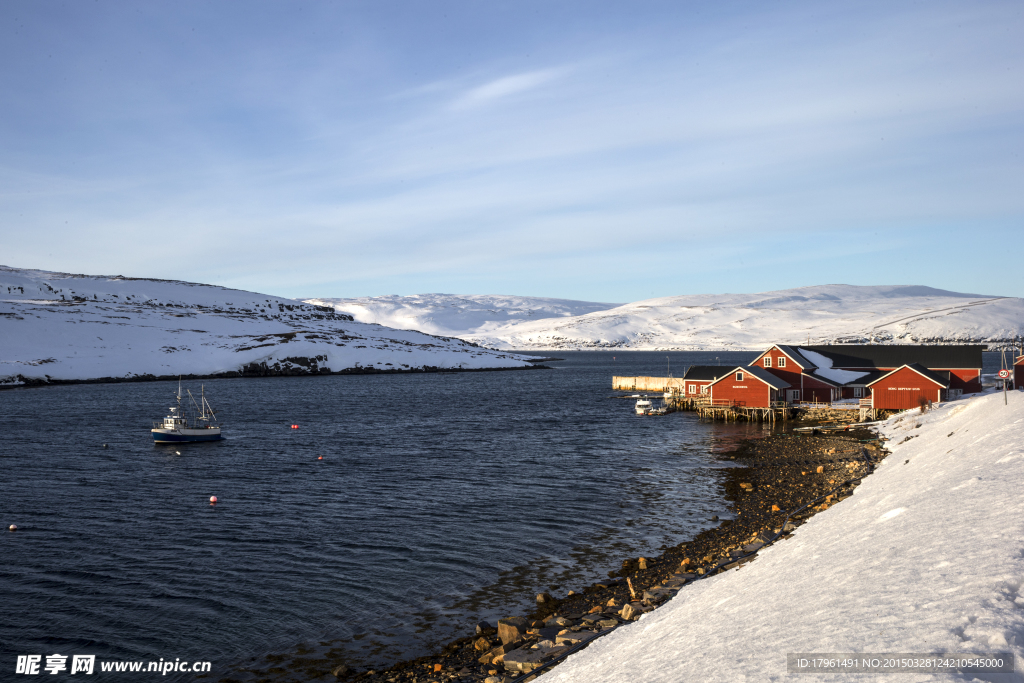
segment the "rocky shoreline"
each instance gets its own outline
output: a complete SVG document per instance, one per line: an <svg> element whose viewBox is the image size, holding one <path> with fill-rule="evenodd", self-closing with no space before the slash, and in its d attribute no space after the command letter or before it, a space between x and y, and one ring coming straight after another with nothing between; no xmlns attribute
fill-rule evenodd
<svg viewBox="0 0 1024 683"><path fill-rule="evenodd" d="M336 658L341 652L317 653L298 651L295 656L269 655L262 666L247 667L239 672L246 680L273 683L306 680L339 680L363 683L507 683L532 680L535 674L591 640L660 606L693 580L739 567L756 558L757 551L767 543L784 540L804 520L850 496L860 477L868 475L886 454L874 433L862 430L836 435L801 436L785 433L749 440L724 457L742 466L725 470L725 497L736 516L653 558L628 558L604 580L557 598L545 593L536 596L536 608L532 614L504 618L494 625L481 622L464 637L451 642L439 652L375 670L356 671ZM240 679L228 675L220 683L234 683Z"/></svg>
<svg viewBox="0 0 1024 683"><path fill-rule="evenodd" d="M49 379L30 378L16 374L15 379L20 383L0 384L0 390L62 385L109 383L124 383L189 380L222 379L287 376L292 377L306 377L340 375L465 373L553 369L537 361L529 361L529 365L513 367L479 368L455 368L431 366L403 369L380 369L372 367L356 367L333 371L313 366L309 369L310 363L303 364L297 361L309 361L304 358L288 358L283 360L293 361L293 366L276 369L265 365L250 364L240 370L210 374L159 375L145 374L126 377L106 377L83 379Z"/></svg>

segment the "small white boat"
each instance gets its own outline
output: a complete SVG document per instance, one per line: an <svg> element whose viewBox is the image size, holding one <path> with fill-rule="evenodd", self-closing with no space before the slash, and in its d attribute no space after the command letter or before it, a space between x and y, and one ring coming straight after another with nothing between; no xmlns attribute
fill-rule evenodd
<svg viewBox="0 0 1024 683"><path fill-rule="evenodd" d="M652 410L653 406L652 402L645 397L647 396L637 399L635 406L635 410L637 415L646 415Z"/></svg>

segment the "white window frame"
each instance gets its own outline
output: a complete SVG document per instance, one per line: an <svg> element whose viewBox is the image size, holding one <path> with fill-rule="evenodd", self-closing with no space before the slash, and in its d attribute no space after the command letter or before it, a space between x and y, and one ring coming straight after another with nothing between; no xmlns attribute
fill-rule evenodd
<svg viewBox="0 0 1024 683"><path fill-rule="evenodd" d="M701 388L701 394L703 395L708 393L708 385L702 385Z"/></svg>
<svg viewBox="0 0 1024 683"><path fill-rule="evenodd" d="M772 360L770 356L765 356L763 360L763 366L766 368L771 368L772 366Z"/></svg>
<svg viewBox="0 0 1024 683"><path fill-rule="evenodd" d="M864 389L860 387L853 387L853 398L864 398Z"/></svg>
<svg viewBox="0 0 1024 683"><path fill-rule="evenodd" d="M746 381L744 379L744 373L741 371L737 371L735 377L735 381L740 382Z"/></svg>
<svg viewBox="0 0 1024 683"><path fill-rule="evenodd" d="M778 358L777 368L782 368L786 367L786 359L783 355Z"/></svg>
<svg viewBox="0 0 1024 683"><path fill-rule="evenodd" d="M690 383L689 386L689 394L696 394L697 385L694 383Z"/></svg>

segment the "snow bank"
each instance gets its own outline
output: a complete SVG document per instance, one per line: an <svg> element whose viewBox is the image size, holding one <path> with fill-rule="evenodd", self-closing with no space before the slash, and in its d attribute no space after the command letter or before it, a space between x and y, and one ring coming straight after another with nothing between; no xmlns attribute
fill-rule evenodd
<svg viewBox="0 0 1024 683"><path fill-rule="evenodd" d="M330 309L273 296L185 282L65 274L0 266L0 386L39 381L186 375L209 375L244 371L287 374L367 369L410 370L424 367L462 369L528 367L523 356L480 348L464 341L356 322Z"/></svg>
<svg viewBox="0 0 1024 683"><path fill-rule="evenodd" d="M970 679L956 675L895 674L861 677L786 673L786 653L851 653L1015 652L1017 674L985 675L984 680L1024 681L1024 396L1013 391L1004 407L1002 394L989 394L942 405L924 416L912 411L890 419L882 427L892 453L849 499L813 517L790 538L766 549L751 564L687 586L665 606L606 636L541 678L542 683L595 682L761 681L866 680L921 681Z"/></svg>

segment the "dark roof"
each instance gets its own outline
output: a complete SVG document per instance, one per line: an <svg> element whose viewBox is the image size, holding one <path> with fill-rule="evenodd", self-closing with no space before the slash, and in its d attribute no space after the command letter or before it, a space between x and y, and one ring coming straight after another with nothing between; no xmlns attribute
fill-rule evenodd
<svg viewBox="0 0 1024 683"><path fill-rule="evenodd" d="M911 363L897 368L890 372L884 374L870 383L873 384L896 372L906 367L918 373L928 379L945 388L948 388L950 383L950 372L940 372L932 371L916 363Z"/></svg>
<svg viewBox="0 0 1024 683"><path fill-rule="evenodd" d="M927 368L940 368L953 369L982 367L982 351L987 347L983 345L895 345L815 345L802 347L830 358L835 368L896 368L917 363Z"/></svg>
<svg viewBox="0 0 1024 683"><path fill-rule="evenodd" d="M684 380L707 381L712 381L732 372L732 368L728 366L717 365L713 366L694 365L689 367L685 372L683 378Z"/></svg>
<svg viewBox="0 0 1024 683"><path fill-rule="evenodd" d="M805 370L817 369L816 365L801 355L797 349L791 346L779 344L775 346L791 358Z"/></svg>
<svg viewBox="0 0 1024 683"><path fill-rule="evenodd" d="M758 366L735 366L737 367L729 368L727 372L722 374L719 379L736 372L743 372L752 375L761 380L773 388L778 389L785 389L791 386L789 383L774 375L770 372Z"/></svg>
<svg viewBox="0 0 1024 683"><path fill-rule="evenodd" d="M842 382L830 379L824 376L818 374L812 371L813 372L805 373L805 375L813 378L818 381L828 384L834 387L838 387L845 386Z"/></svg>
<svg viewBox="0 0 1024 683"><path fill-rule="evenodd" d="M847 382L842 386L855 387L864 387L887 374L889 371L873 370L867 372L865 375L856 379Z"/></svg>

